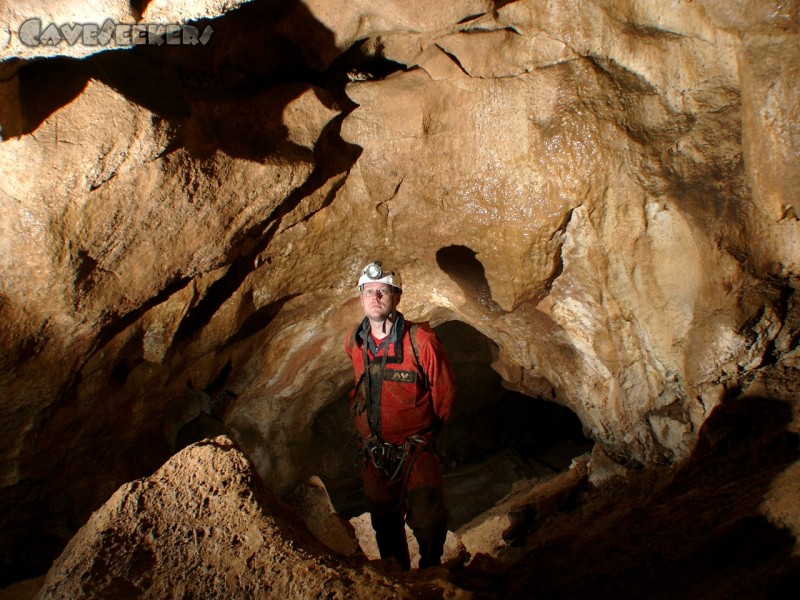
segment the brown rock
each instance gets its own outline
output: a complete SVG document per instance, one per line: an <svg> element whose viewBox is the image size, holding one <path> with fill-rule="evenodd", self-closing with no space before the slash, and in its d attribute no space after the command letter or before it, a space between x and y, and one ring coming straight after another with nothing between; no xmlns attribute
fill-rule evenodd
<svg viewBox="0 0 800 600"><path fill-rule="evenodd" d="M195 444L178 454L151 477L122 486L75 536L49 571L37 598L116 597L131 595L142 598L161 598L174 595L211 598L256 597L304 598L313 597L358 598L393 598L410 592L395 591L391 583L375 573L342 566L323 555L322 547L261 485L248 460L223 436Z"/></svg>
<svg viewBox="0 0 800 600"><path fill-rule="evenodd" d="M318 477L314 476L287 496L285 501L298 511L312 534L329 548L340 554L347 556L356 556L360 554L359 543L354 529L351 524L336 513L323 483Z"/></svg>
<svg viewBox="0 0 800 600"><path fill-rule="evenodd" d="M556 514L586 478L587 470L588 456L584 455L575 460L570 468L565 472L542 481L533 480L529 482L522 481L504 498L493 507L477 518L462 526L457 533L469 554L473 557L480 555L497 557L507 551L509 547L545 521L550 516Z"/></svg>
<svg viewBox="0 0 800 600"><path fill-rule="evenodd" d="M0 497L7 510L0 519L4 572L17 578L16 555L36 556L30 576L42 571L72 533L120 484L151 472L172 453L179 430L205 412L224 425L278 494L284 494L351 449L346 440L317 451L316 417L345 394L352 383L341 342L359 315L353 284L365 262L381 256L402 271L406 285L401 307L410 319L466 322L497 345L494 365L508 387L568 406L612 461L629 467L680 462L691 454L701 427L728 390L746 387L760 370L791 352L798 335L795 294L799 267L797 2L605 2L537 1L380 4L319 0L307 3L151 2L136 16L129 3L108 1L88 7L62 2L35 5L44 22L211 17L216 33L207 46L102 52L81 45L20 48L15 30L31 6L4 2L0 75L0 384Z"/></svg>

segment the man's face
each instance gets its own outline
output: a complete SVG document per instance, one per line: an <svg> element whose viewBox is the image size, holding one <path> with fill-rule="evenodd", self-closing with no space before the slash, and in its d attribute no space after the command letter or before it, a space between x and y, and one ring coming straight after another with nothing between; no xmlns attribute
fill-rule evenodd
<svg viewBox="0 0 800 600"><path fill-rule="evenodd" d="M365 315L372 321L383 321L390 315L396 306L399 300L400 294L396 289L386 284L380 283L365 283L360 296L361 305Z"/></svg>

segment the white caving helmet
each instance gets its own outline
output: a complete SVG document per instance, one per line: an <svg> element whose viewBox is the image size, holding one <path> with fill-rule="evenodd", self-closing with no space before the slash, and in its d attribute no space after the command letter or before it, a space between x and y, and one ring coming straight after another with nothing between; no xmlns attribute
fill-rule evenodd
<svg viewBox="0 0 800 600"><path fill-rule="evenodd" d="M389 271L384 271L381 266L382 262L377 260L364 267L358 281L358 287L360 288L367 283L385 283L395 288L402 292L402 285L400 276L397 272Z"/></svg>

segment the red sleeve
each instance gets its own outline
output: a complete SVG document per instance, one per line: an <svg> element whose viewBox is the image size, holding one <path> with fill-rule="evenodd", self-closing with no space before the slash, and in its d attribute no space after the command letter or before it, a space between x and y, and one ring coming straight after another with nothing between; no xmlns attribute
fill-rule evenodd
<svg viewBox="0 0 800 600"><path fill-rule="evenodd" d="M449 420L456 395L455 379L449 362L437 336L431 332L424 336L420 335L420 361L423 369L430 381L434 412L443 425Z"/></svg>
<svg viewBox="0 0 800 600"><path fill-rule="evenodd" d="M352 345L353 347L352 338L352 334L347 334L349 335L345 338L344 345L345 350L348 357L352 358Z"/></svg>

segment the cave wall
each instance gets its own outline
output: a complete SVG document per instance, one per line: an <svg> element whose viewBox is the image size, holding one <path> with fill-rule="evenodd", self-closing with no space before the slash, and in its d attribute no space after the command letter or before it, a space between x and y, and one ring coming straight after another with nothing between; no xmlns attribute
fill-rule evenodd
<svg viewBox="0 0 800 600"><path fill-rule="evenodd" d="M3 563L15 566L12 549L25 546L29 564L43 563L120 483L153 471L172 451L181 428L204 413L219 421L253 460L269 486L283 494L305 477L318 460L313 449L315 416L347 390L351 376L342 349L345 333L360 317L353 284L365 262L380 257L401 271L406 285L400 308L411 319L466 322L500 347L494 366L507 387L572 408L609 457L631 466L673 462L689 455L702 422L727 391L744 385L763 364L778 361L797 346L794 315L799 253L800 124L798 2L645 1L539 2L366 3L323 0L300 2L108 2L80 8L78 2L8 2L0 7L9 37L0 61L0 346ZM46 23L119 21L192 22L215 30L207 45L102 49L77 45L26 47L14 32L32 14Z"/></svg>

